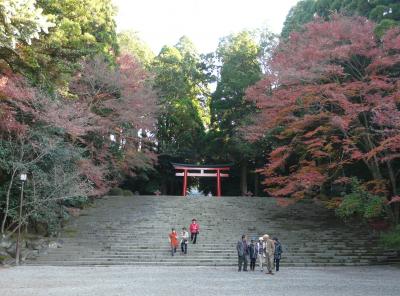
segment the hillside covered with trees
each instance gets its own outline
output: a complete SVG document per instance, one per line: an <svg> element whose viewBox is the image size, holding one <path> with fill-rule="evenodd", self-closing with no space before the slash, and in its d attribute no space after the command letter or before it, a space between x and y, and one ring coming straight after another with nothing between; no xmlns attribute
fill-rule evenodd
<svg viewBox="0 0 400 296"><path fill-rule="evenodd" d="M321 201L345 219L354 218L382 228L399 223L400 149L400 14L398 1L320 0L303 0L290 10L280 37L265 28L241 31L221 38L215 52L204 54L198 52L189 38L183 36L173 45L166 45L156 54L132 31L116 32L116 10L110 0L23 1L9 0L0 2L0 203L1 233L13 234L22 224L33 230L45 227L49 233L56 231L68 215L70 207L83 207L90 198L111 194L180 194L182 180L175 177L171 162L206 164L232 163L230 178L224 182L224 195L254 195L275 197L282 206L304 199ZM214 180L193 180L190 184L206 192L215 192ZM22 172L28 174L24 187L23 214L20 224L19 215Z"/></svg>

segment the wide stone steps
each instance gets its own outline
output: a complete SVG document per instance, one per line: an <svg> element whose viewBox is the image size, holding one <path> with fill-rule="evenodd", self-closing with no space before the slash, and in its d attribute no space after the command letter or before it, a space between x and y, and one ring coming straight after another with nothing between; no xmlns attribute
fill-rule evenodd
<svg viewBox="0 0 400 296"><path fill-rule="evenodd" d="M265 198L246 197L198 198L136 196L134 197L113 197L97 200L92 207L82 211L81 216L72 220L65 228L60 238L62 246L56 249L50 249L35 260L28 261L27 264L42 265L148 265L230 266L237 264L235 246L242 233L246 233L249 238L256 238L265 233L279 237L283 245L283 252L282 266L327 266L379 264L384 262L393 254L383 250L377 243L363 228L346 226L336 219L331 211L310 203L299 203L286 208L278 207L273 199ZM182 225L188 225L194 216L200 223L200 234L196 245L188 244L188 255L183 256L178 253L172 257L169 249L167 236L171 227L175 227L179 233Z"/></svg>

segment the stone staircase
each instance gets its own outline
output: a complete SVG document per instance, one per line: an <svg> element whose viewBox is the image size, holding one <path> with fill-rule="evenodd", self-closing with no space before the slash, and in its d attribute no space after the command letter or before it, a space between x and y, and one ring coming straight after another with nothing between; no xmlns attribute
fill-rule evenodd
<svg viewBox="0 0 400 296"><path fill-rule="evenodd" d="M265 233L278 237L284 246L281 266L319 266L362 265L384 263L392 253L383 251L374 239L369 238L368 233L360 228L346 226L336 219L332 212L314 204L303 202L287 207L278 207L274 199L258 197L205 197L187 198L172 196L132 196L130 197L108 197L96 200L93 206L81 212L80 216L72 219L64 229L60 238L63 242L60 248L50 249L36 258L26 262L31 265L148 265L224 266L237 264L236 243L244 232L250 238L259 236ZM168 237L171 227L175 227L179 233L183 226L188 226L192 218L197 218L201 227L197 245L188 245L188 255L182 255L178 252L173 258L170 254Z"/></svg>

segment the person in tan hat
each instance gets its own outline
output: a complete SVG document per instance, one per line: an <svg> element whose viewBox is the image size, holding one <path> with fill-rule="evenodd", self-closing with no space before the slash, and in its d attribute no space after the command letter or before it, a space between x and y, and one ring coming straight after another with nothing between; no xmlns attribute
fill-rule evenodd
<svg viewBox="0 0 400 296"><path fill-rule="evenodd" d="M275 248L274 241L270 238L268 234L266 234L263 236L263 240L265 245L265 255L266 265L268 270L268 274L273 274L274 264L274 256Z"/></svg>

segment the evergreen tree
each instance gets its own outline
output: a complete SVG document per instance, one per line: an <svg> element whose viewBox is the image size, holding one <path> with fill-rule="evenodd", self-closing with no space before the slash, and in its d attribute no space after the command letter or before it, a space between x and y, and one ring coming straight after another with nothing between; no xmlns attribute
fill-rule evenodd
<svg viewBox="0 0 400 296"><path fill-rule="evenodd" d="M259 58L261 52L261 48L256 39L254 34L247 31L225 37L221 40L216 53L217 63L221 65L219 69L219 75L216 89L212 96L211 109L211 126L210 143L217 149L211 153L217 160L225 162L227 161L236 163L236 168L240 167L240 191L244 195L247 191L247 178L249 161L253 158L254 150L254 146L243 140L240 129L250 114L255 111L254 106L249 102L245 100L245 93L246 89L260 79L262 74Z"/></svg>
<svg viewBox="0 0 400 296"><path fill-rule="evenodd" d="M344 15L364 16L372 20L378 24L375 29L375 33L379 36L383 36L384 32L391 28L400 24L400 4L398 0L373 0L369 1L361 0L337 0L333 1L329 0L302 0L290 10L284 24L281 35L282 37L287 38L291 32L300 30L304 24L312 21L314 17L319 16L327 20L331 14L336 12L346 14Z"/></svg>

